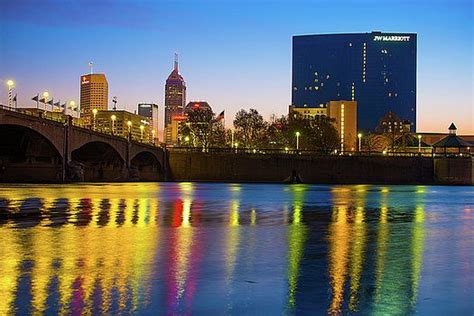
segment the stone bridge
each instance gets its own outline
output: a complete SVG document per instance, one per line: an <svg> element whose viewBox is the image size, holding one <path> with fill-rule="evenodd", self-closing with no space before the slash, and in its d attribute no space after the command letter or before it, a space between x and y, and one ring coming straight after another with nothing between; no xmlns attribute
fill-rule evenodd
<svg viewBox="0 0 474 316"><path fill-rule="evenodd" d="M0 182L38 182L49 181L53 182L72 181L156 181L164 179L165 171L165 153L164 149L152 145L128 140L122 137L100 133L89 129L73 125L71 117L66 123L23 113L0 107Z"/></svg>

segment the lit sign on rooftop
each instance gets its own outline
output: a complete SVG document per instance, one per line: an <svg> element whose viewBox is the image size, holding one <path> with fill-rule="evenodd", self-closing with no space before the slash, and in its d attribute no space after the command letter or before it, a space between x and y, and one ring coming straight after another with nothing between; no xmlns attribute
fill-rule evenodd
<svg viewBox="0 0 474 316"><path fill-rule="evenodd" d="M386 36L376 35L378 36L374 36L374 41L388 41L401 42L405 42L410 41L410 36L400 36L396 35Z"/></svg>

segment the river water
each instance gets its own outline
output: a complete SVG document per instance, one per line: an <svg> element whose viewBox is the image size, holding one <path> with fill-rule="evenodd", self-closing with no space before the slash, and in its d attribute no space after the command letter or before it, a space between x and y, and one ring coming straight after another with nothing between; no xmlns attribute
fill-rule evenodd
<svg viewBox="0 0 474 316"><path fill-rule="evenodd" d="M474 187L348 185L342 186L308 185L160 183L29 185L1 185L0 190L0 314L60 313L87 314L237 314L302 314L351 313L392 315L431 314L473 315L474 308Z"/></svg>

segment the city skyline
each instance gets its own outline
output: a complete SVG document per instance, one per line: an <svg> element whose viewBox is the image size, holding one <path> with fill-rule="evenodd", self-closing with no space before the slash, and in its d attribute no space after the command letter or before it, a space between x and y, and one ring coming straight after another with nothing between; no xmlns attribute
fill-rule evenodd
<svg viewBox="0 0 474 316"><path fill-rule="evenodd" d="M347 1L329 2L298 2L293 6L281 0L254 4L245 1L231 4L214 1L185 3L122 2L113 7L103 3L66 4L56 1L46 1L41 7L33 2L0 3L0 80L15 79L19 105L33 105L32 96L46 90L56 99L79 101L78 77L88 72L88 61L94 61L94 73L105 73L109 81L109 96L118 96L118 108L133 111L140 102L159 103L161 112L164 107L164 83L172 65L173 52L180 53L181 71L187 82L189 99L207 100L217 113L224 109L228 118L232 117L241 108L256 108L268 119L271 114L285 115L291 100L291 35L307 34L384 31L389 32L413 32L418 34L418 132L444 132L451 121L455 122L461 134L473 134L472 47L464 42L472 38L472 5L471 1L399 3L386 17L382 15L396 1L386 1L382 4L367 0L358 5ZM7 88L3 83L0 92L0 101L6 104ZM440 24L450 24L450 29L444 29ZM130 13L125 17L120 14L126 9ZM87 18L91 18L91 23L84 23ZM227 118L227 127L233 120Z"/></svg>

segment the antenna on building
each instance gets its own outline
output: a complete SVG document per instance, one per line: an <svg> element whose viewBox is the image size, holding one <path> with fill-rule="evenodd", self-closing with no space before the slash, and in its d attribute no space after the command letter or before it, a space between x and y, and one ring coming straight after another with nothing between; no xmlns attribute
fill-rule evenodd
<svg viewBox="0 0 474 316"><path fill-rule="evenodd" d="M116 95L115 97L114 95L112 102L114 103L113 110L116 111L117 99Z"/></svg>
<svg viewBox="0 0 474 316"><path fill-rule="evenodd" d="M179 63L178 59L178 55L176 52L174 55L174 70L178 71L178 63Z"/></svg>
<svg viewBox="0 0 474 316"><path fill-rule="evenodd" d="M93 63L91 60L88 65L89 65L90 70L90 74L93 74Z"/></svg>

